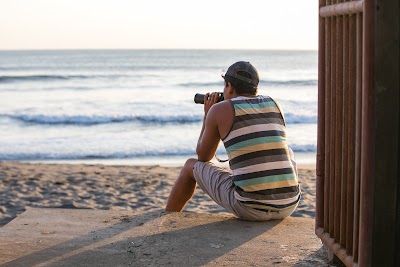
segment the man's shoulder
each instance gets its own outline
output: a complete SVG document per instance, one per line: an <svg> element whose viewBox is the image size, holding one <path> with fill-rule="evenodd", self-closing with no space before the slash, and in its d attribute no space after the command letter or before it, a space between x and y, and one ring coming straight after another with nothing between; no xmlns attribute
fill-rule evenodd
<svg viewBox="0 0 400 267"><path fill-rule="evenodd" d="M230 111L232 108L232 104L230 100L225 100L223 101L216 103L218 104L213 105L214 110L218 112L219 113L223 113L227 111Z"/></svg>
<svg viewBox="0 0 400 267"><path fill-rule="evenodd" d="M219 128L221 127L225 129L226 130L222 130L223 137L226 131L227 132L230 128L233 120L234 114L234 112L232 104L230 100L225 100L213 105L209 112L212 118L211 118L216 124Z"/></svg>

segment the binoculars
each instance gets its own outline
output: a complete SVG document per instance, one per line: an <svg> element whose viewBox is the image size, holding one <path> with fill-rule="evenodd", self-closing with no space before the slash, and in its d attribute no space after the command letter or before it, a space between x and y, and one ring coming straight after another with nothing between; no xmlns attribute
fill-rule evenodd
<svg viewBox="0 0 400 267"><path fill-rule="evenodd" d="M206 95L198 93L196 94L195 94L194 98L194 102L197 104L204 104L204 96ZM219 91L218 96L217 102L223 101L224 99L223 94L224 93L220 92Z"/></svg>

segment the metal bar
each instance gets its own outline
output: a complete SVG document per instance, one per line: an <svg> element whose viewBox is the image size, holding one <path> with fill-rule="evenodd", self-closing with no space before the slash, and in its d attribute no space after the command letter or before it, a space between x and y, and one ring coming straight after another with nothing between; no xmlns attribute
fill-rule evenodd
<svg viewBox="0 0 400 267"><path fill-rule="evenodd" d="M335 144L335 168L334 170L335 176L334 211L334 225L335 223L334 238L338 241L340 241L340 234L342 226L340 223L341 213L340 205L341 199L341 172L342 164L341 160L342 156L342 107L343 85L343 79L342 81L343 73L343 46L342 48L343 42L342 34L343 28L343 17L336 17L336 31L335 40L336 50L335 54L336 58L335 63L336 73L335 78L336 82L335 91L336 98L335 107L335 114L336 112L334 129L335 131L335 136L334 140Z"/></svg>
<svg viewBox="0 0 400 267"><path fill-rule="evenodd" d="M337 243L335 239L330 236L329 233L324 232L324 228L317 228L315 232L316 232L316 234L327 247L348 267L356 267L358 266L354 261L352 256L347 254L346 248L345 248L338 243Z"/></svg>
<svg viewBox="0 0 400 267"><path fill-rule="evenodd" d="M354 232L353 241L353 252L354 260L358 262L359 242L359 235L360 213L360 188L361 156L361 142L362 138L361 134L362 106L362 64L363 66L362 54L363 42L362 44L363 34L363 14L357 14L356 19L356 67L356 116L355 121L356 119L355 153L355 157L354 174L355 178L354 191L354 215L353 234Z"/></svg>
<svg viewBox="0 0 400 267"><path fill-rule="evenodd" d="M349 16L349 55L348 62L349 68L348 72L349 78L348 90L349 94L348 93L349 98L348 103L349 107L348 112L349 116L348 123L348 127L349 133L347 142L348 152L348 156L347 160L348 164L347 173L348 180L346 202L347 200L346 229L346 247L349 254L353 253L353 234L354 194L355 190L354 186L355 182L355 167L354 169L355 161L355 133L356 129L355 124L355 113L356 101L355 97L356 79L356 51L355 42L356 38L355 23L355 16Z"/></svg>
<svg viewBox="0 0 400 267"><path fill-rule="evenodd" d="M316 186L316 218L315 223L316 227L323 227L324 203L324 181L325 177L324 172L325 148L325 79L325 19L320 17L319 20L319 37L318 60L318 126L317 149L316 173L317 177ZM319 0L319 6L322 6L325 2L325 0Z"/></svg>
<svg viewBox="0 0 400 267"><path fill-rule="evenodd" d="M357 0L359 1L354 1L332 5L325 6L320 8L319 13L321 17L327 17L344 15L348 15L363 12L364 0Z"/></svg>
<svg viewBox="0 0 400 267"><path fill-rule="evenodd" d="M359 260L360 266L371 266L372 262L373 246L372 240L373 226L373 213L374 191L374 156L375 150L374 135L375 131L374 127L375 121L374 94L375 72L374 73L375 61L375 19L377 6L375 1L371 0L365 2L363 21L364 26L363 53L363 91L362 98L363 102L362 109L362 135L361 158L361 181L360 194L362 197L360 201L360 217L359 256Z"/></svg>
<svg viewBox="0 0 400 267"><path fill-rule="evenodd" d="M335 44L335 36L336 32L335 28L336 24L336 18L332 17L330 26L331 32L330 36L331 40L330 42L332 47L331 48L331 70L331 85L330 89L331 93L330 118L331 116L330 133L331 137L329 141L330 141L330 160L329 191L329 233L334 234L334 228L335 224L334 220L335 202L334 195L335 191L335 172L334 174L335 167L335 133L334 128L335 130L336 115L335 111L336 103L336 96L335 92L336 84L336 80L333 78L336 77L336 52L334 44Z"/></svg>
<svg viewBox="0 0 400 267"><path fill-rule="evenodd" d="M349 29L348 16L343 16L342 32L343 32L342 36L343 40L342 45L343 49L342 64L343 76L342 74L343 86L341 117L342 131L341 140L342 138L341 151L342 156L341 159L341 190L340 203L341 207L340 218L340 238L339 242L347 249L346 245L347 241L347 199L348 181L349 179L347 171L348 162L348 141L349 129L348 125L350 104L349 103L349 66L348 62L349 58L349 35L348 37Z"/></svg>
<svg viewBox="0 0 400 267"><path fill-rule="evenodd" d="M330 183L331 177L330 169L331 142L330 144L331 138L330 139L331 131L331 69L331 18L326 18L325 21L325 85L325 150L324 187L324 227L328 232L330 228L330 189Z"/></svg>

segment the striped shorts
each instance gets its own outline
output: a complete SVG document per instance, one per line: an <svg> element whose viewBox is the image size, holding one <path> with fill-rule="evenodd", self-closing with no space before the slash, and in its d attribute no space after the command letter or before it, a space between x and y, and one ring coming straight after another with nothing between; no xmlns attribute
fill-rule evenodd
<svg viewBox="0 0 400 267"><path fill-rule="evenodd" d="M219 205L242 220L257 221L264 221L278 219L282 219L291 215L297 207L297 205L281 211L262 211L254 209L253 208L244 206L241 202L236 199L234 195L235 190L235 186L231 178L231 173L227 170L219 167L210 162L201 162L199 161L195 163L193 170L194 176L198 184L206 194L207 194Z"/></svg>

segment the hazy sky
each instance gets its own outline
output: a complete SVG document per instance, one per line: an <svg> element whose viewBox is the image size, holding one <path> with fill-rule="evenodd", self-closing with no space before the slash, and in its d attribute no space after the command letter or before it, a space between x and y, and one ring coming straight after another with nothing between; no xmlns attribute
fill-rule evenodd
<svg viewBox="0 0 400 267"><path fill-rule="evenodd" d="M0 49L105 49L120 48L129 49L144 48L148 49L167 48L238 49L317 49L318 19L318 0L197 0L82 0L0 0Z"/></svg>

